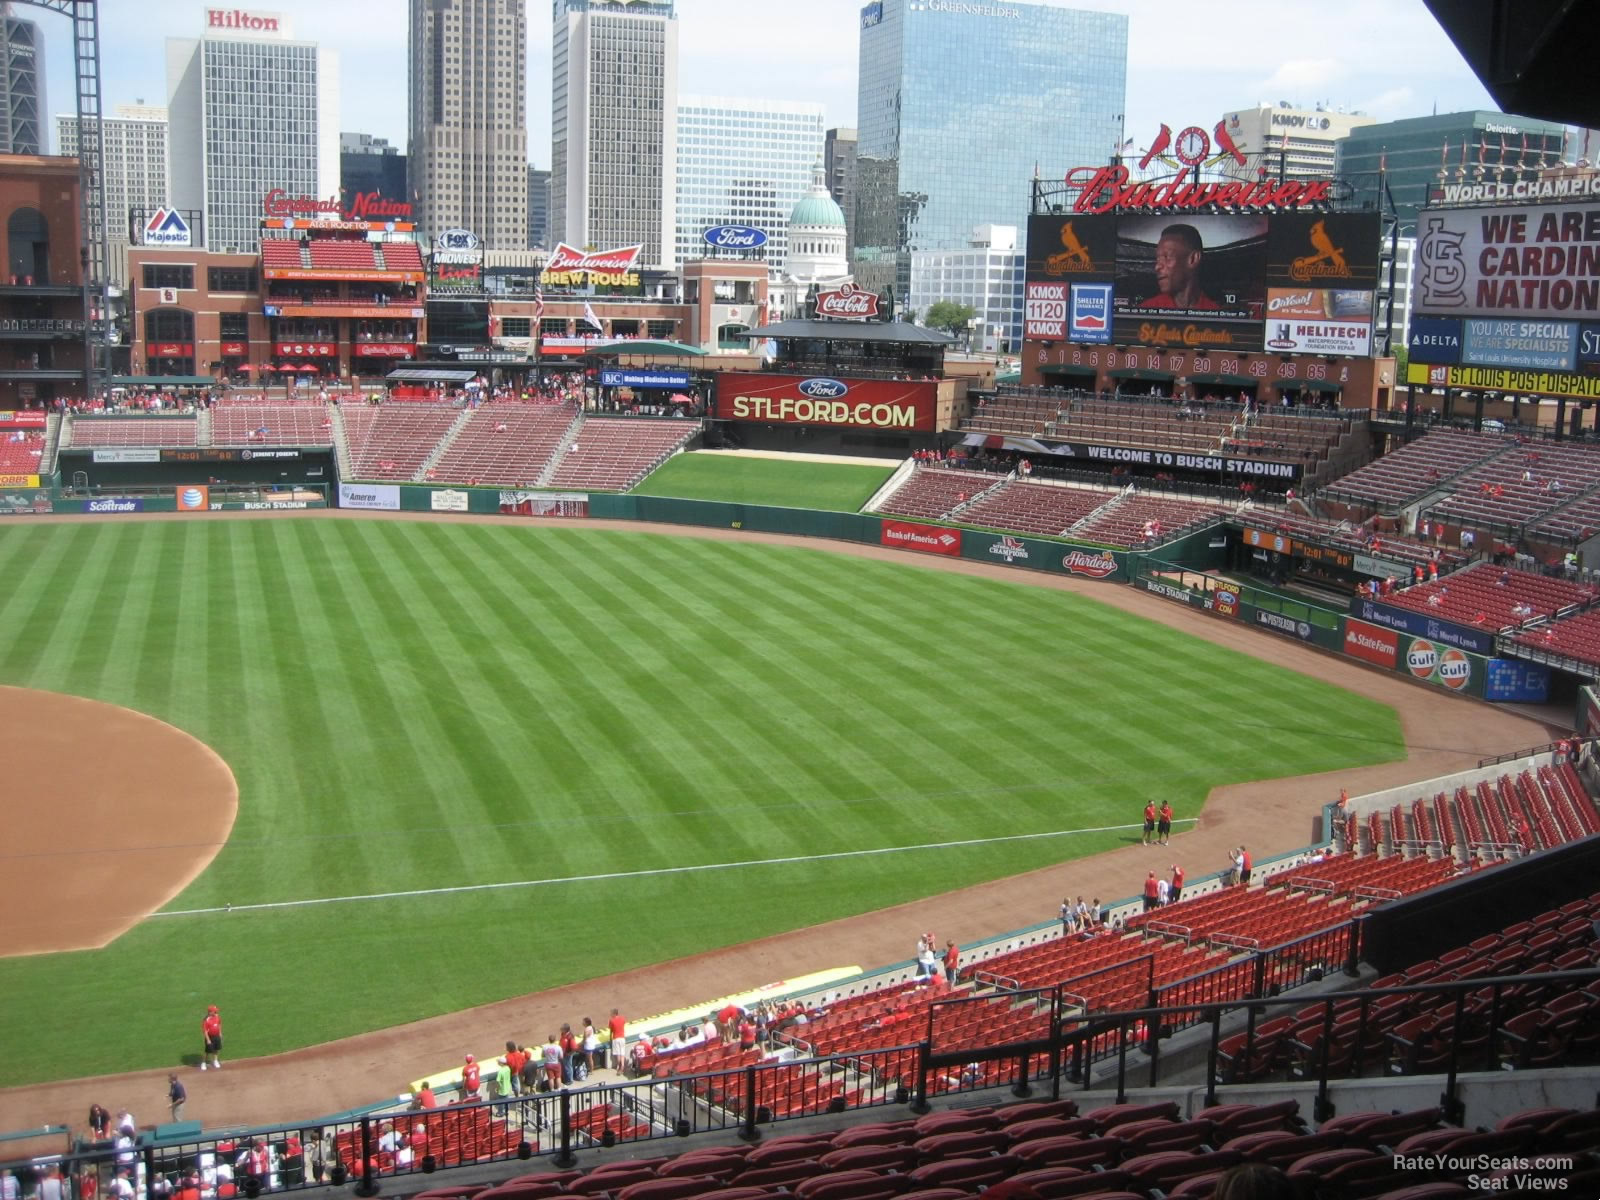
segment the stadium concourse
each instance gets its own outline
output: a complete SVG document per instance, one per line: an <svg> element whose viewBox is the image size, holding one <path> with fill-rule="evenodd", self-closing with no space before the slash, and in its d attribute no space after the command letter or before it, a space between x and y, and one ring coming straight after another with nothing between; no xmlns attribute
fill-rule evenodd
<svg viewBox="0 0 1600 1200"><path fill-rule="evenodd" d="M1111 817L1127 826L1127 846L1096 858L940 895L928 900L320 1046L266 1059L251 1059L248 1029L230 1025L226 1072L187 1072L188 1116L212 1127L290 1119L365 1105L403 1090L409 1081L459 1064L463 1053L489 1054L510 1038L532 1045L554 1027L619 1008L633 1018L668 1011L846 963L871 967L903 961L924 929L965 944L1051 919L1065 894L1122 900L1136 895L1147 873L1182 863L1192 886L1226 867L1232 848L1247 842L1258 864L1312 842L1314 819L1343 789L1361 795L1474 767L1480 758L1546 743L1562 731L1533 717L1494 706L1463 703L1443 692L1167 604L1150 594L1059 577L1007 574L1008 579L1083 595L1273 663L1320 678L1396 708L1409 751L1405 761L1328 775L1242 784L1213 791L1197 824L1182 812L1170 847L1140 846L1137 810ZM92 1102L133 1109L147 1123L166 1093L165 1069L16 1088L0 1092L0 1129L29 1128L45 1121L78 1126ZM994 577L1004 569L969 561L919 558L881 547L827 543L830 552ZM816 541L720 530L661 528L656 532L819 546ZM317 512L295 515L245 513L243 519L405 519L398 514ZM638 531L638 524L596 522L589 526ZM441 521L475 520L469 516L440 516ZM194 1014L174 1014L179 1026Z"/></svg>

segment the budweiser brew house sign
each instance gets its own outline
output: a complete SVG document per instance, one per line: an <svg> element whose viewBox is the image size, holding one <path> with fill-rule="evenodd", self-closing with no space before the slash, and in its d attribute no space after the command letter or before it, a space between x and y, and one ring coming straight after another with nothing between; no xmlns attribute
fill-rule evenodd
<svg viewBox="0 0 1600 1200"><path fill-rule="evenodd" d="M636 286L640 283L636 266L643 244L602 251L586 252L564 243L559 243L551 253L541 274L542 285L553 287L580 287L591 283L598 286Z"/></svg>
<svg viewBox="0 0 1600 1200"><path fill-rule="evenodd" d="M819 291L816 296L816 314L818 318L850 320L875 320L879 318L879 296L872 291L858 287L852 283L845 283L836 287Z"/></svg>

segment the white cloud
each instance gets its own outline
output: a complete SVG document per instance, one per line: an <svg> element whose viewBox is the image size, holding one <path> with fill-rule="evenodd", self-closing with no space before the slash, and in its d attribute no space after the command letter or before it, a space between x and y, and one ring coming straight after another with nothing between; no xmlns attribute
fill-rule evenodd
<svg viewBox="0 0 1600 1200"><path fill-rule="evenodd" d="M1334 58L1324 57L1311 59L1289 59L1279 63L1274 71L1258 84L1258 90L1275 96L1281 93L1283 98L1292 98L1301 103L1321 97L1306 96L1307 91L1321 91L1345 77L1349 72L1343 63Z"/></svg>

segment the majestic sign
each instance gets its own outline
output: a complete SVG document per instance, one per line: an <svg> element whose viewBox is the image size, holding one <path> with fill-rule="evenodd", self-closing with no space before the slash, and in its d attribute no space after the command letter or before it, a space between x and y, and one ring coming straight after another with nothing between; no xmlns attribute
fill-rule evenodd
<svg viewBox="0 0 1600 1200"><path fill-rule="evenodd" d="M613 286L637 286L640 280L635 267L642 250L642 244L596 252L585 252L562 242L552 251L541 274L541 283L550 286L582 286L589 283Z"/></svg>
<svg viewBox="0 0 1600 1200"><path fill-rule="evenodd" d="M844 381L801 376L748 372L720 372L715 379L715 415L723 419L790 425L815 425L841 428L932 431L936 428L937 384L930 381L858 380Z"/></svg>
<svg viewBox="0 0 1600 1200"><path fill-rule="evenodd" d="M876 320L879 316L879 295L848 282L829 289L819 290L816 296L816 314L818 318L853 320Z"/></svg>
<svg viewBox="0 0 1600 1200"><path fill-rule="evenodd" d="M768 242L768 234L761 229L740 225L722 225L705 229L702 234L703 240L712 247L742 250L759 248Z"/></svg>
<svg viewBox="0 0 1600 1200"><path fill-rule="evenodd" d="M178 210L173 208L160 207L153 212L144 226L142 241L146 246L189 247L192 243L192 235L190 227Z"/></svg>
<svg viewBox="0 0 1600 1200"><path fill-rule="evenodd" d="M1442 315L1568 319L1600 311L1600 205L1563 205L1466 209L1428 209L1419 214L1417 256L1413 286L1413 303L1418 312Z"/></svg>

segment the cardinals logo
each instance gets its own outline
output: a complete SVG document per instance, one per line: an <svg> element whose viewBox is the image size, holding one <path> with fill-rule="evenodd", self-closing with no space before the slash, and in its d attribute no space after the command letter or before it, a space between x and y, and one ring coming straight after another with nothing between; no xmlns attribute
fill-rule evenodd
<svg viewBox="0 0 1600 1200"><path fill-rule="evenodd" d="M1152 161L1158 159L1176 169L1181 163L1193 167L1213 167L1230 158L1239 166L1247 165L1246 156L1235 142L1224 120L1218 120L1211 138L1207 139L1203 130L1197 127L1186 128L1175 136L1168 124L1161 124L1157 136L1138 162L1140 171L1147 169Z"/></svg>
<svg viewBox="0 0 1600 1200"><path fill-rule="evenodd" d="M1094 272L1095 266L1089 252L1078 237L1070 220L1063 224L1059 235L1063 248L1062 252L1049 256L1046 262L1046 272L1051 275L1059 275L1083 272Z"/></svg>
<svg viewBox="0 0 1600 1200"><path fill-rule="evenodd" d="M1311 227L1308 236L1315 253L1294 259L1291 264L1290 275L1295 281L1304 282L1314 278L1349 278L1352 274L1347 264L1342 247L1335 246L1323 220L1318 220Z"/></svg>

